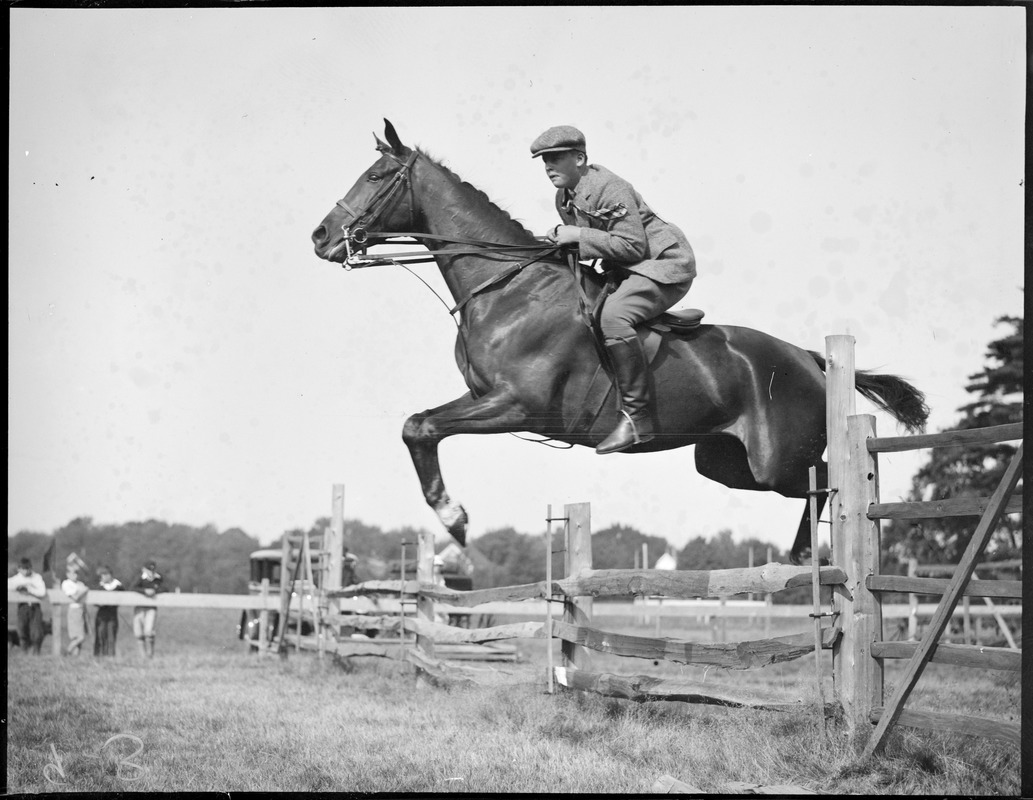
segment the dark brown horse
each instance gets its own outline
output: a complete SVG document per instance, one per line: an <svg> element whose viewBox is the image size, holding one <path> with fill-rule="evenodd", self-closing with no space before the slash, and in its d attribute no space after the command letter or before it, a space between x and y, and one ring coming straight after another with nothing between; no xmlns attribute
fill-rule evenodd
<svg viewBox="0 0 1033 800"><path fill-rule="evenodd" d="M562 442L594 447L617 424L618 404L604 399L610 387L581 307L601 292L599 281L585 280L580 290L574 272L549 244L538 239L478 191L425 154L402 144L392 125L386 121L385 142L376 139L380 155L313 232L316 255L357 267L402 261L400 254L366 259L365 248L407 235L430 250L461 315L455 358L470 390L457 399L410 417L402 430L427 501L452 536L465 545L467 514L446 492L437 455L439 441L456 434L531 432ZM655 438L625 452L650 452L695 445L695 463L700 474L732 488L776 492L790 498L807 498L809 466L817 466L819 486L827 486L824 357L746 327L707 324L679 334L670 329L640 333L650 353L658 429ZM928 414L922 393L898 377L857 372L857 389L912 431L921 429ZM806 509L791 554L796 563L810 549L809 516Z"/></svg>

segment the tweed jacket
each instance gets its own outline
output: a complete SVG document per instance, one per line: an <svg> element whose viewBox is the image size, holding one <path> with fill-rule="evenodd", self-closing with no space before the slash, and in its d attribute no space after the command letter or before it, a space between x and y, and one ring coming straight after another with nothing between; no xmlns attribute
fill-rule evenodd
<svg viewBox="0 0 1033 800"><path fill-rule="evenodd" d="M663 220L655 214L632 185L603 166L591 164L573 191L558 189L555 200L557 210L564 223L581 227L579 251L582 259L602 259L603 269L623 268L650 278L659 283L669 284L689 281L696 276L694 253L684 234L678 227Z"/></svg>

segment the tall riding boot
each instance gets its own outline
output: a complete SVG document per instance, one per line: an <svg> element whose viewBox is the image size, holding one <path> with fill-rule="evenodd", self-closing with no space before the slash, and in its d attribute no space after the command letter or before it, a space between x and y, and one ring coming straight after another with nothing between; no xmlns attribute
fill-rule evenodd
<svg viewBox="0 0 1033 800"><path fill-rule="evenodd" d="M611 361L621 401L622 418L614 430L595 450L600 454L618 452L653 438L654 433L650 379L645 354L637 337L609 339L604 342Z"/></svg>
<svg viewBox="0 0 1033 800"><path fill-rule="evenodd" d="M140 637L141 638L137 638L138 649L141 656L146 658L147 654L147 649L146 644L144 638Z"/></svg>
<svg viewBox="0 0 1033 800"><path fill-rule="evenodd" d="M155 639L152 635L152 637L147 637L146 642L147 658L154 658L155 644Z"/></svg>

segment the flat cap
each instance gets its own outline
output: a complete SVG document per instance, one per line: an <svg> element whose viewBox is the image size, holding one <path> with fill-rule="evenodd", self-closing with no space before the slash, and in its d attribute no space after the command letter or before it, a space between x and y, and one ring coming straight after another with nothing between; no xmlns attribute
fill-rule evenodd
<svg viewBox="0 0 1033 800"><path fill-rule="evenodd" d="M574 126L562 125L550 128L536 138L530 147L532 158L538 157L544 153L571 150L575 150L583 152L586 150L586 143L584 134Z"/></svg>

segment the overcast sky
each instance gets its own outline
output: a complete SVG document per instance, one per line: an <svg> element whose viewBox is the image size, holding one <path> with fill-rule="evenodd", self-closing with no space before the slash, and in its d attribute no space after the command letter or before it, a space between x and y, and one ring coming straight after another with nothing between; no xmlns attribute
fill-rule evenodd
<svg viewBox="0 0 1033 800"><path fill-rule="evenodd" d="M1001 7L746 7L681 7L53 10L11 9L8 531L50 531L81 515L106 524L146 519L241 528L265 542L330 512L332 483L346 484L346 516L387 528L406 525L443 530L424 502L400 432L406 417L466 391L453 359L454 324L437 299L412 275L393 267L347 272L314 256L310 232L375 157L373 135L389 117L405 142L422 146L538 233L555 224L551 185L527 145L551 124L575 124L587 134L589 157L630 180L659 214L682 227L696 250L699 277L681 306L700 307L710 322L752 326L809 349L823 350L829 333L856 336L858 366L904 375L929 394L932 431L956 422L967 376L981 369L997 316L1022 314L1025 9ZM730 491L695 474L691 451L600 457L587 447L561 452L501 435L448 439L440 448L449 493L469 511L472 537L508 524L530 534L543 530L546 505L590 501L595 530L620 522L680 544L725 528L788 548L804 503L772 495ZM883 456L883 499L902 497L922 456ZM430 264L420 274L442 293L445 284ZM895 434L893 421L879 413L879 432Z"/></svg>

